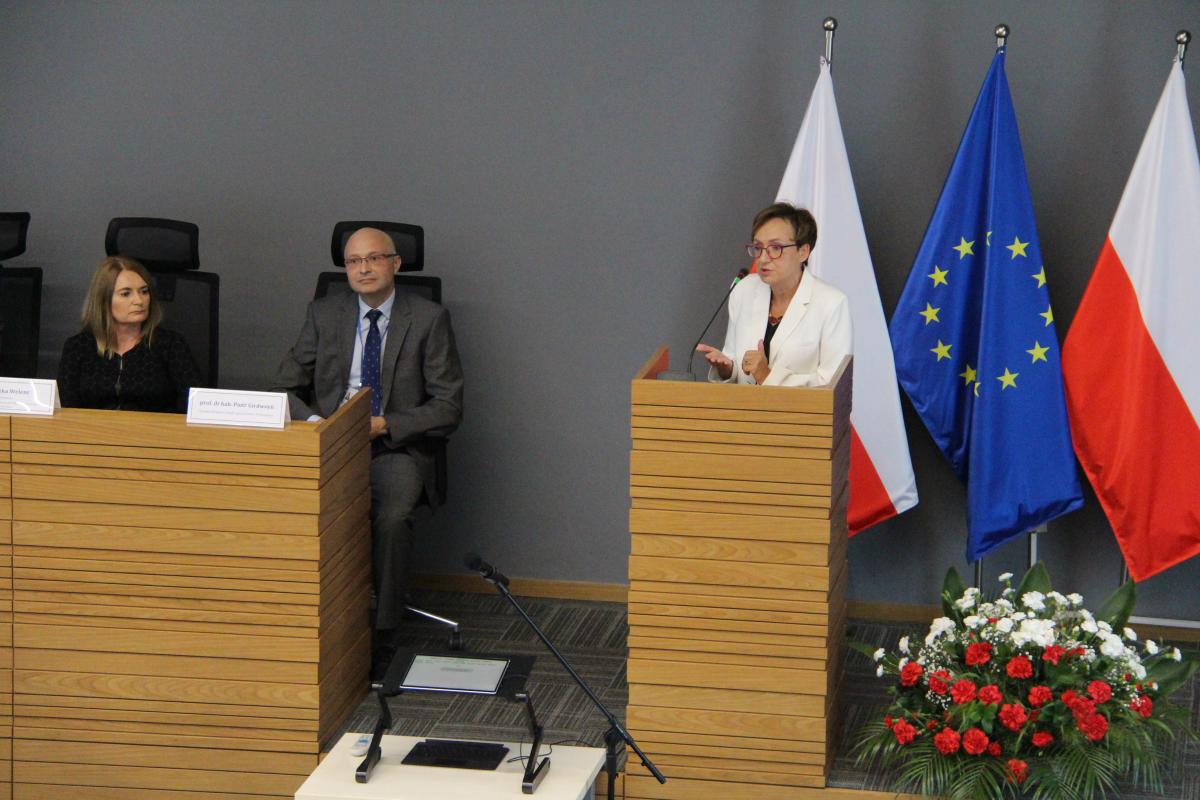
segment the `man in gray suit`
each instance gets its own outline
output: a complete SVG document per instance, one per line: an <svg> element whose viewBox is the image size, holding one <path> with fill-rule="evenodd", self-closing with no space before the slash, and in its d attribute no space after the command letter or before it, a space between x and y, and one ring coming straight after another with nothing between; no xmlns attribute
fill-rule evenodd
<svg viewBox="0 0 1200 800"><path fill-rule="evenodd" d="M370 469L373 575L377 604L374 624L378 635L397 626L402 615L406 591L406 569L412 547L412 512L424 492L431 506L440 504L434 480L436 440L453 432L461 422L463 377L448 311L440 305L409 293L396 293L394 277L402 262L389 235L373 228L360 228L347 240L344 253L348 282L354 294L335 294L311 302L300 336L279 367L273 390L288 392L292 419L315 420L327 417L362 387L373 390L370 429L372 456Z"/></svg>

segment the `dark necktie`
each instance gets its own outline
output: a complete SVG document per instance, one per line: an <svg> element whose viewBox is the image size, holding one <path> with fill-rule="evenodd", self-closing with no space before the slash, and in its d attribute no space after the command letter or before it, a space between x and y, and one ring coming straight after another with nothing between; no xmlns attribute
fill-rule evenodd
<svg viewBox="0 0 1200 800"><path fill-rule="evenodd" d="M363 349L361 365L361 383L371 390L372 416L381 416L382 398L381 373L381 334L377 323L383 313L377 309L371 309L366 315L370 323L370 329L367 335Z"/></svg>

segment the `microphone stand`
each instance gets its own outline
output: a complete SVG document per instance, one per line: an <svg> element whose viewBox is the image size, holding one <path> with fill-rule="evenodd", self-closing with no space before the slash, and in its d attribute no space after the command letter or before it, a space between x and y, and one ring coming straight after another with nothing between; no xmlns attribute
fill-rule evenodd
<svg viewBox="0 0 1200 800"><path fill-rule="evenodd" d="M661 785L667 780L627 731L592 690L519 603L508 589L508 579L498 571L485 564L483 569L472 567L508 601L592 702L609 723L609 727L604 736L606 755L606 768L608 779L607 800L615 800L615 790L617 770L618 748L623 741L640 757L642 763Z"/></svg>
<svg viewBox="0 0 1200 800"><path fill-rule="evenodd" d="M697 381L692 365L696 350L728 299L734 289L741 280L749 274L747 269L742 269L737 274L726 293L716 308L713 314L689 352L687 370L666 370L658 373L657 380L692 381Z"/></svg>

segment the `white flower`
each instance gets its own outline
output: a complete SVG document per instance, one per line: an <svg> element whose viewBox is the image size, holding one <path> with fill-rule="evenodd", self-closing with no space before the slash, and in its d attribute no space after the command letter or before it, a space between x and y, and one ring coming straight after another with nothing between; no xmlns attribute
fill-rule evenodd
<svg viewBox="0 0 1200 800"><path fill-rule="evenodd" d="M880 664L877 669L876 672L877 677L882 678L884 675L884 668L882 664Z"/></svg>
<svg viewBox="0 0 1200 800"><path fill-rule="evenodd" d="M955 625L954 621L947 617L935 618L931 624L929 632L925 640L925 645L930 645L944 634L954 629Z"/></svg>
<svg viewBox="0 0 1200 800"><path fill-rule="evenodd" d="M995 605L1000 608L1006 611L1011 611L1014 607L1012 602L1007 599L1003 598L996 600ZM1013 590L1006 590L1004 594L1010 594Z"/></svg>
<svg viewBox="0 0 1200 800"><path fill-rule="evenodd" d="M898 662L897 666L897 670L902 670L906 666L909 661L908 657L904 657Z"/></svg>
<svg viewBox="0 0 1200 800"><path fill-rule="evenodd" d="M1171 657L1174 661L1179 662L1182 660L1182 656L1181 651L1177 648L1173 648L1171 655Z"/></svg>
<svg viewBox="0 0 1200 800"><path fill-rule="evenodd" d="M1101 654L1111 658L1115 658L1124 654L1125 648L1119 637L1106 633L1100 633L1101 642L1100 649Z"/></svg>
<svg viewBox="0 0 1200 800"><path fill-rule="evenodd" d="M1007 634L1013 630L1014 624L1013 619L1005 617L998 620L995 627L1001 632Z"/></svg>
<svg viewBox="0 0 1200 800"><path fill-rule="evenodd" d="M1129 627L1125 627L1123 631L1124 638L1128 639L1132 641L1137 641L1137 635L1135 631Z"/></svg>
<svg viewBox="0 0 1200 800"><path fill-rule="evenodd" d="M979 628L986 624L987 620L985 617L975 615L971 615L964 618L963 622L968 628L975 629Z"/></svg>
<svg viewBox="0 0 1200 800"><path fill-rule="evenodd" d="M1011 596L1016 591L1010 586L1003 590L1001 594L1005 597Z"/></svg>
<svg viewBox="0 0 1200 800"><path fill-rule="evenodd" d="M1063 605L1067 603L1067 598L1060 593L1056 591L1051 591L1048 595L1049 599L1055 601L1058 605Z"/></svg>
<svg viewBox="0 0 1200 800"><path fill-rule="evenodd" d="M1149 639L1144 642L1146 652L1151 655L1155 655L1159 652L1159 648L1156 642Z"/></svg>
<svg viewBox="0 0 1200 800"><path fill-rule="evenodd" d="M1019 647L1032 643L1045 648L1055 642L1055 625L1053 621L1030 618L1021 621L1020 625L1011 636L1013 644Z"/></svg>
<svg viewBox="0 0 1200 800"><path fill-rule="evenodd" d="M1041 611L1045 609L1044 600L1045 596L1040 592L1033 591L1024 594L1021 599L1023 604L1028 608L1037 611Z"/></svg>
<svg viewBox="0 0 1200 800"><path fill-rule="evenodd" d="M1080 626L1082 630L1090 634L1094 634L1098 633L1099 629L1096 623L1091 619L1085 619Z"/></svg>
<svg viewBox="0 0 1200 800"><path fill-rule="evenodd" d="M1145 679L1147 672L1144 666L1138 661L1134 660L1128 664L1129 670L1136 680L1141 681Z"/></svg>
<svg viewBox="0 0 1200 800"><path fill-rule="evenodd" d="M1105 633L1111 633L1112 629L1111 625L1105 621L1098 621L1097 624L1098 628Z"/></svg>
<svg viewBox="0 0 1200 800"><path fill-rule="evenodd" d="M974 606L976 602L976 597L972 594L967 593L955 602L955 606L961 611Z"/></svg>
<svg viewBox="0 0 1200 800"><path fill-rule="evenodd" d="M873 660L877 662L881 661L885 655L885 648L878 648L873 655Z"/></svg>
<svg viewBox="0 0 1200 800"><path fill-rule="evenodd" d="M998 580L1006 583L1012 579L1014 573L1006 572L999 575Z"/></svg>
<svg viewBox="0 0 1200 800"><path fill-rule="evenodd" d="M1072 606L1079 606L1082 604L1083 600L1082 596L1077 593L1072 593L1067 595L1067 599Z"/></svg>
<svg viewBox="0 0 1200 800"><path fill-rule="evenodd" d="M902 637L899 641L898 646L900 651L907 653L909 650L909 638L907 635Z"/></svg>

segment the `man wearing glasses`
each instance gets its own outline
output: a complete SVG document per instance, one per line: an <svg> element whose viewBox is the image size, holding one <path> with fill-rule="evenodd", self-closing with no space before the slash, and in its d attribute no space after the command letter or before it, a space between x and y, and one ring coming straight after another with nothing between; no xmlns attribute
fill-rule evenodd
<svg viewBox="0 0 1200 800"><path fill-rule="evenodd" d="M440 503L435 484L436 439L450 435L461 422L463 375L448 311L443 306L412 294L395 292L395 275L402 263L390 236L375 228L360 228L345 242L344 259L351 293L334 294L311 302L298 340L283 360L274 381L275 390L288 392L292 419L316 421L327 417L363 387L372 389L370 429L372 456L370 468L373 582L376 598L374 623L377 646L390 640L389 632L399 624L405 605L407 566L413 543L412 512L424 493L432 507Z"/></svg>

